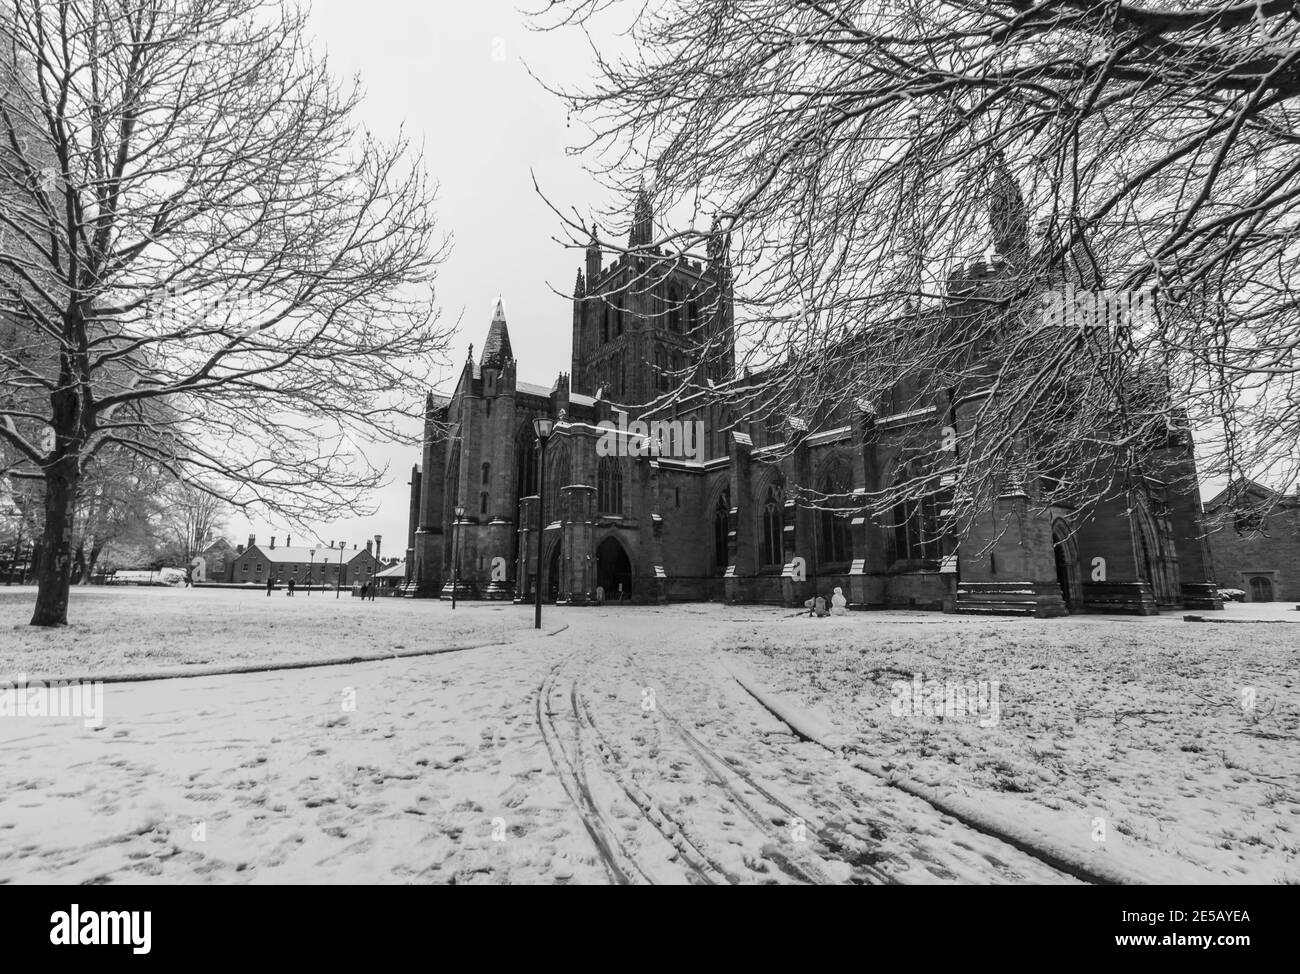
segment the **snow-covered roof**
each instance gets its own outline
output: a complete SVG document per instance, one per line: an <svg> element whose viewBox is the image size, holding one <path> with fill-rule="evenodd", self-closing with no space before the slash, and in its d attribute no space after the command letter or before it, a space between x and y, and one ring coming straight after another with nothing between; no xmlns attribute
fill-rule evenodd
<svg viewBox="0 0 1300 974"><path fill-rule="evenodd" d="M406 573L406 565L404 560L391 567L376 573L374 577L379 578L404 578Z"/></svg>
<svg viewBox="0 0 1300 974"><path fill-rule="evenodd" d="M267 545L257 544L246 550L244 556L254 550L272 564L325 562L334 563L339 562L340 549L324 546L278 546L273 549ZM346 564L356 557L368 553L364 547L343 548L343 560Z"/></svg>

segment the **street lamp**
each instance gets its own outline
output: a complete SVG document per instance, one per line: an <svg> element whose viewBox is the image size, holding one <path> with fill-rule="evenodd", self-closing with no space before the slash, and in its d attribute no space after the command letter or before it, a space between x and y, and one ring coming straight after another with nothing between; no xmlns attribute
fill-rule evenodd
<svg viewBox="0 0 1300 974"><path fill-rule="evenodd" d="M542 550L544 511L545 473L545 449L555 423L550 417L538 417L534 419L534 430L540 445L538 479L539 485L537 523L537 542L535 582L535 629L541 629L542 593Z"/></svg>
<svg viewBox="0 0 1300 974"><path fill-rule="evenodd" d="M307 595L310 596L311 590L311 584L313 572L315 548L314 547L309 550L309 572L307 578Z"/></svg>
<svg viewBox="0 0 1300 974"><path fill-rule="evenodd" d="M345 546L344 542L340 542L339 568L336 583L336 600L340 597L341 586L343 574L343 557Z"/></svg>
<svg viewBox="0 0 1300 974"><path fill-rule="evenodd" d="M459 540L460 524L467 510L462 506L456 506L455 511L455 520L453 524L453 550L452 573L452 586L451 608L456 609L456 590L458 582Z"/></svg>
<svg viewBox="0 0 1300 974"><path fill-rule="evenodd" d="M382 537L379 533L374 536L375 542L375 564L372 576L372 600L377 596L378 578L379 573L382 569L382 562L380 557Z"/></svg>

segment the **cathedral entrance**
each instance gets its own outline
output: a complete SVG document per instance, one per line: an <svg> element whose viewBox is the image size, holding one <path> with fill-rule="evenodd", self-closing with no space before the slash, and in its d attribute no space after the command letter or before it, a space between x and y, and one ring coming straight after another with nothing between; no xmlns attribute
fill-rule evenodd
<svg viewBox="0 0 1300 974"><path fill-rule="evenodd" d="M1273 601L1273 586L1270 578L1263 576L1256 576L1251 578L1249 582L1251 598L1251 602L1269 602Z"/></svg>
<svg viewBox="0 0 1300 974"><path fill-rule="evenodd" d="M1079 608L1075 595L1078 579L1078 558L1077 549L1065 525L1057 523L1053 528L1053 541L1056 576L1063 600L1068 611L1073 612Z"/></svg>
<svg viewBox="0 0 1300 974"><path fill-rule="evenodd" d="M597 550L597 584L603 588L606 602L618 601L621 586L622 596L625 600L630 599L632 594L632 573L630 559L622 544L612 534L600 544Z"/></svg>

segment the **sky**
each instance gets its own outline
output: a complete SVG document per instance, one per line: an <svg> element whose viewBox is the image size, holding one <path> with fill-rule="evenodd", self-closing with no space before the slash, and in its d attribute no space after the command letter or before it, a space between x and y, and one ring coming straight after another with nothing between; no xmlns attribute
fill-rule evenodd
<svg viewBox="0 0 1300 974"><path fill-rule="evenodd" d="M594 73L586 37L573 31L538 32L528 29L525 8L500 0L312 0L312 29L336 79L359 78L366 96L358 119L380 137L394 138L400 131L424 150L426 170L440 183L437 208L441 230L454 238L450 256L439 272L436 290L444 324L458 323L439 390L449 392L471 342L481 350L497 294L502 297L521 380L550 385L560 371L568 371L572 305L553 292L570 292L583 255L554 239L565 236L558 219L533 187L533 177L552 201L585 214L609 198L566 150L583 132L568 122L565 104L543 88L527 69L555 84L576 84ZM253 533L262 541L291 534L294 545L343 540L349 547L381 534L383 555L403 556L407 529L410 467L419 461L418 447L380 443L367 452L373 461L388 465L388 485L373 496L374 516L310 525L308 533L281 522L249 521L241 513L229 521L228 539L240 543ZM412 400L422 404L427 389L411 389Z"/></svg>

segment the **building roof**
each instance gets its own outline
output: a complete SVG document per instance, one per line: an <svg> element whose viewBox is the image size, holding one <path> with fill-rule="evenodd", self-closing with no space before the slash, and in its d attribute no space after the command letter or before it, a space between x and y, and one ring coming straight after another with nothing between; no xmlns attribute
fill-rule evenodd
<svg viewBox="0 0 1300 974"><path fill-rule="evenodd" d="M326 546L316 546L313 550L312 546L278 546L273 549L266 545L257 544L245 550L244 555L255 551L271 564L326 562L336 564L339 560L339 549ZM348 564L358 556L367 554L367 549L363 547L344 548L344 564Z"/></svg>
<svg viewBox="0 0 1300 974"><path fill-rule="evenodd" d="M374 577L379 578L404 578L406 573L406 565L404 560L386 569L376 573Z"/></svg>
<svg viewBox="0 0 1300 974"><path fill-rule="evenodd" d="M505 362L513 357L506 319L501 298L498 295L487 338L482 351L479 366L480 371L484 368L502 369Z"/></svg>

